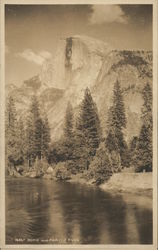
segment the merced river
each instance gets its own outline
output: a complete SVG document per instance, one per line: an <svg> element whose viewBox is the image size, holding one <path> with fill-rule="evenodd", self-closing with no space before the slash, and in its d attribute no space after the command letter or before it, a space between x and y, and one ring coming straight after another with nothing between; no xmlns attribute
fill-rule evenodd
<svg viewBox="0 0 158 250"><path fill-rule="evenodd" d="M111 193L103 191L98 187L90 187L86 185L76 183L60 182L56 182L51 180L22 178L8 178L6 181L6 244L152 244L152 197L144 194L138 195L127 193Z"/></svg>

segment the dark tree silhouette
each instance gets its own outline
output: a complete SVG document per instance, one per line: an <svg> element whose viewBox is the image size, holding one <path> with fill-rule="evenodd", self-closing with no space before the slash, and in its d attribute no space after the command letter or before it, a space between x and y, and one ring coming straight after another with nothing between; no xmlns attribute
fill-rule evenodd
<svg viewBox="0 0 158 250"><path fill-rule="evenodd" d="M101 131L100 122L98 114L97 107L92 97L89 89L87 88L85 91L84 98L80 106L80 110L79 115L77 119L76 126L75 134L76 140L76 145L75 150L76 148L75 156L76 154L77 162L78 166L79 166L84 169L89 167L90 162L95 154L101 140Z"/></svg>

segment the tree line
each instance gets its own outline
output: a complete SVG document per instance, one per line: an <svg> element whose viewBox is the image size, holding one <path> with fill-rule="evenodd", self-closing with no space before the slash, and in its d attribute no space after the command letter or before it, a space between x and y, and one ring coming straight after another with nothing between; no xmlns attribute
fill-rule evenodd
<svg viewBox="0 0 158 250"><path fill-rule="evenodd" d="M142 126L138 137L133 137L129 144L126 142L124 133L127 123L123 94L119 83L117 80L114 85L112 106L109 109L107 122L106 127L106 138L103 137L102 129L98 112L97 106L92 97L90 90L86 88L83 99L79 107L79 111L75 119L73 108L70 102L68 103L64 119L63 136L56 142L51 142L50 129L48 119L46 115L41 115L38 101L35 95L32 99L29 111L25 120L21 118L17 119L17 115L14 101L12 97L9 97L6 113L6 166L28 163L29 169L33 167L37 159L41 162L45 160L50 164L64 163L66 170L71 172L71 174L84 173L90 178L95 178L99 183L103 181L114 172L118 172L124 167L134 166L136 172L144 171L152 171L152 91L151 86L147 83L142 92L144 103L143 102L141 121L142 119Z"/></svg>
<svg viewBox="0 0 158 250"><path fill-rule="evenodd" d="M47 116L45 115L41 116L39 106L38 99L34 95L32 98L31 104L26 117L22 116L18 119L15 103L13 97L9 96L6 111L6 124L5 128L6 128L5 134L6 144L6 165L10 167L11 166L23 165L25 162L30 167L32 167L37 159L40 160L49 158L48 157L50 145L50 129Z"/></svg>

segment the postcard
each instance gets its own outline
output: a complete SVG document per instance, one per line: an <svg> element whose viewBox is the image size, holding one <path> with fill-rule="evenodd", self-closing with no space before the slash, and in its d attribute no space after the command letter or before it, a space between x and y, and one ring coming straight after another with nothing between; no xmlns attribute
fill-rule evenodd
<svg viewBox="0 0 158 250"><path fill-rule="evenodd" d="M80 1L8 0L2 0L1 5L1 127L1 224L0 228L1 236L0 240L2 249L85 249L157 249L157 244L157 63L157 1L151 0L129 1L92 0Z"/></svg>

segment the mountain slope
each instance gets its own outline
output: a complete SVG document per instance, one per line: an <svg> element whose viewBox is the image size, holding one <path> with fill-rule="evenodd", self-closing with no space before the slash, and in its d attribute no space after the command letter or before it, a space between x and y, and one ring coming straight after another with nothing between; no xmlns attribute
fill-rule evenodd
<svg viewBox="0 0 158 250"><path fill-rule="evenodd" d="M12 87L9 93L16 97L17 105L19 112L28 108L31 94L36 93L40 101L42 108L47 112L49 121L51 126L53 140L57 140L62 135L62 125L68 100L71 102L77 115L78 106L82 99L85 87L89 87L95 101L96 101L99 112L104 134L106 133L106 123L109 106L112 104L113 86L116 80L119 80L123 92L126 110L127 120L127 128L124 133L129 140L131 136L138 135L140 129L141 123L140 117L141 113L141 109L143 102L141 92L146 82L152 83L152 53L147 51L119 51L111 49L108 45L101 41L91 38L83 36L75 36L64 39L60 39L57 50L57 54L54 60L48 61L44 63L38 76L35 77L24 82L23 86L18 89Z"/></svg>

